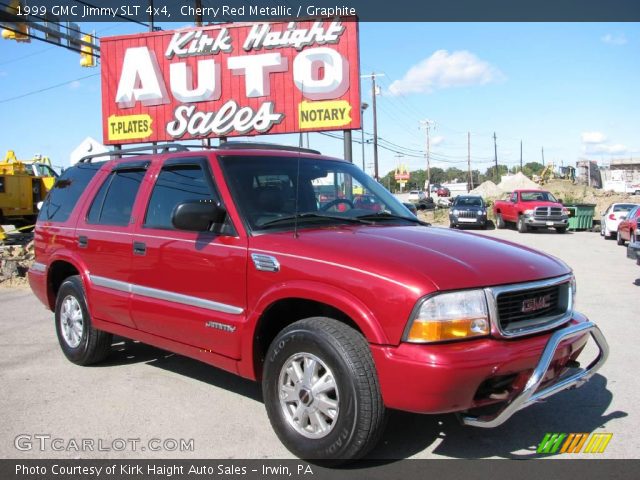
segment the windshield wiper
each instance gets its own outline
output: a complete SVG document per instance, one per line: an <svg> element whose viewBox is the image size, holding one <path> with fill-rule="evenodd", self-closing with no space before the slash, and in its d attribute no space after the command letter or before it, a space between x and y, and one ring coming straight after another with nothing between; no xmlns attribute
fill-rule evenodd
<svg viewBox="0 0 640 480"><path fill-rule="evenodd" d="M263 228L277 225L281 223L288 223L296 219L308 219L306 218L315 219L326 219L337 220L344 223L369 224L368 225L375 223L371 221L357 216L356 218L350 217L346 217L335 215L329 215L310 212L306 212L282 217L267 221L257 226L259 228Z"/></svg>
<svg viewBox="0 0 640 480"><path fill-rule="evenodd" d="M422 221L417 218L398 215L391 213L382 211L379 212L357 216L356 219L373 221L388 220L402 220L425 226L430 226L431 224Z"/></svg>

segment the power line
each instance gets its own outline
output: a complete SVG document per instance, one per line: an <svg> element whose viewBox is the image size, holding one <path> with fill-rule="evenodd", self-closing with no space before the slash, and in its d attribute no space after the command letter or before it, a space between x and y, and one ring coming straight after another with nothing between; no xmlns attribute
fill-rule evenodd
<svg viewBox="0 0 640 480"><path fill-rule="evenodd" d="M0 104L6 103L26 97L64 86L72 83L78 81L93 77L99 75L99 73L94 73L89 75L81 77L61 83L29 92L16 96L0 100Z"/></svg>

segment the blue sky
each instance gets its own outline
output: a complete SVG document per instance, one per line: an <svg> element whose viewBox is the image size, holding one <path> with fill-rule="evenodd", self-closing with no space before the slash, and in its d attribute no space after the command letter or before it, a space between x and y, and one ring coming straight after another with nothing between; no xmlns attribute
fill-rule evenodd
<svg viewBox="0 0 640 480"><path fill-rule="evenodd" d="M360 24L360 57L362 73L385 73L379 80L382 91L378 98L378 133L383 139L416 151L424 150L425 132L419 129L419 120L428 119L436 123L431 133L434 166L466 168L467 132L471 132L472 167L484 171L493 161L493 131L497 135L499 163L518 164L522 139L524 162L541 160L541 146L548 162L572 164L582 156L606 163L612 158L640 156L640 25L636 23L418 23L413 24L367 23ZM87 136L102 140L99 75L12 101L6 99L100 72L98 68L80 68L78 54L37 41L25 44L0 39L0 155L13 148L22 159L40 153L50 156L56 165L67 165L69 153ZM395 153L380 149L380 171L383 175L401 161L413 169L425 166L424 158L396 158ZM136 32L145 28L130 24L82 24L82 30L96 29L98 36ZM342 142L311 133L310 145L332 155L342 156ZM371 104L370 80L363 80L361 100ZM297 144L298 136L275 136L264 140ZM372 108L365 111L365 132L372 132ZM354 161L361 166L361 146L354 143ZM367 169L371 172L372 147L366 146ZM360 132L354 132L354 138L360 139Z"/></svg>

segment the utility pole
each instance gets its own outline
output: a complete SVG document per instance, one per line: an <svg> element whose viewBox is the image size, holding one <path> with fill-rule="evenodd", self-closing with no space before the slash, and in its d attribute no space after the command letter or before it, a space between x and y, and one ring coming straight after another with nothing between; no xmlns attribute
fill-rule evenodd
<svg viewBox="0 0 640 480"><path fill-rule="evenodd" d="M195 25L199 27L202 26L202 1L200 0L196 0L194 1L195 13Z"/></svg>
<svg viewBox="0 0 640 480"><path fill-rule="evenodd" d="M470 133L469 131L467 136L468 138L468 189L469 191L473 190L474 187L472 174L471 169L471 165L470 144Z"/></svg>
<svg viewBox="0 0 640 480"><path fill-rule="evenodd" d="M496 134L495 131L493 136L494 142L494 151L495 175L495 184L499 183L498 165L497 154L497 141Z"/></svg>
<svg viewBox="0 0 640 480"><path fill-rule="evenodd" d="M427 192L427 196L431 197L431 183L430 160L430 128L435 123L430 120L424 120L420 122L421 128L424 128L426 135L426 153L427 175L427 183L426 188Z"/></svg>
<svg viewBox="0 0 640 480"><path fill-rule="evenodd" d="M523 170L523 163L522 146L522 139L520 142L520 172L524 171Z"/></svg>
<svg viewBox="0 0 640 480"><path fill-rule="evenodd" d="M544 147L541 147L542 164L544 166L545 166L544 149Z"/></svg>
<svg viewBox="0 0 640 480"><path fill-rule="evenodd" d="M365 163L365 151L364 130L364 113L366 109L370 106L366 103L364 101L361 105L361 133L362 155L362 169L366 174Z"/></svg>
<svg viewBox="0 0 640 480"><path fill-rule="evenodd" d="M377 95L376 78L378 76L385 76L382 74L373 72L369 75L361 75L361 78L371 78L372 82L372 100L373 122L373 131L374 139L373 137L374 159L374 179L379 182L378 157L378 147L377 124L377 119L376 96Z"/></svg>

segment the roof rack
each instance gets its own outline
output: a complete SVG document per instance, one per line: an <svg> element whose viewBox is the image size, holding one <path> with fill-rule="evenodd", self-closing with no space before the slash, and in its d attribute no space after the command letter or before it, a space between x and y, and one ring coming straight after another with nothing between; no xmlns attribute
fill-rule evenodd
<svg viewBox="0 0 640 480"><path fill-rule="evenodd" d="M304 153L321 154L320 151L312 149L293 146L260 142L251 142L235 141L231 142L227 141L214 148L223 149L262 149L277 150L299 152Z"/></svg>
<svg viewBox="0 0 640 480"><path fill-rule="evenodd" d="M84 156L80 159L78 163L91 163L92 160L99 157L112 156L119 157L131 155L142 155L150 153L168 153L172 151L179 152L189 151L187 146L175 143L169 143L169 144L135 147L117 150L112 150L102 153L93 154Z"/></svg>
<svg viewBox="0 0 640 480"><path fill-rule="evenodd" d="M110 151L83 156L78 163L90 163L94 159L107 156L112 157L120 157L132 155L141 155L155 153L185 152L191 149L225 149L229 150L238 149L262 149L288 151L315 154L322 154L317 150L293 146L260 142L251 142L236 141L222 143L218 146L196 145L188 145L176 143L171 143L156 145L135 147Z"/></svg>

